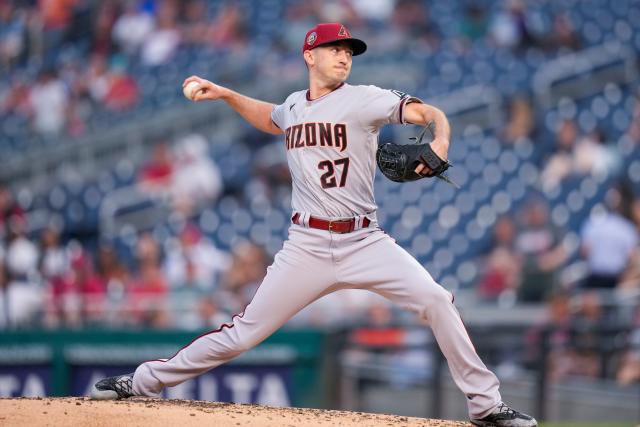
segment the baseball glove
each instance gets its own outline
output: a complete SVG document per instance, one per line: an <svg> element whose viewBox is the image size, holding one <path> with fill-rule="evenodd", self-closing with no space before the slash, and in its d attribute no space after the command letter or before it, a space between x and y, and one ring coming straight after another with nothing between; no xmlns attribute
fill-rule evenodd
<svg viewBox="0 0 640 427"><path fill-rule="evenodd" d="M430 121L418 137L410 138L417 142L413 144L400 145L393 143L387 143L380 146L376 153L376 160L379 168L386 177L395 182L405 182L418 180L423 178L434 177L444 180L457 187L444 173L452 165L446 160L441 159L432 149L430 143L422 143L422 139L428 129L433 137L432 128L434 124ZM424 175L415 172L416 167L421 163L425 164L429 168L430 172Z"/></svg>

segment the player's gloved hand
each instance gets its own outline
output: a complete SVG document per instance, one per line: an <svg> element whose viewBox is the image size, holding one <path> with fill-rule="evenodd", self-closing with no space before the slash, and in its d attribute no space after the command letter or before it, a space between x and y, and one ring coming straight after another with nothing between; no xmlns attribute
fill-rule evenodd
<svg viewBox="0 0 640 427"><path fill-rule="evenodd" d="M388 143L379 147L376 154L376 158L378 166L384 175L391 180L397 182L402 182L413 181L427 177L437 177L446 181L457 187L444 173L451 165L447 160L440 157L433 149L430 143L423 143L422 139L427 130L431 131L432 124L430 122L417 138L411 138L418 141L414 144L400 145L392 143Z"/></svg>

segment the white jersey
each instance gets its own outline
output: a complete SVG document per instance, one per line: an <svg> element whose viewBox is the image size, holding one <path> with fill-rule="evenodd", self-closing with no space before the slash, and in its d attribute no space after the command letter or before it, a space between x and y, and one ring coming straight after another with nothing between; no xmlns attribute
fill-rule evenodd
<svg viewBox="0 0 640 427"><path fill-rule="evenodd" d="M369 86L343 86L311 102L304 91L291 94L283 104L275 107L271 115L275 124L284 130L288 162L293 179L292 208L303 216L293 216L288 236L250 302L241 314L198 338L168 359L158 359L142 363L132 376L112 378L98 382L92 389L92 397L100 399L113 399L123 394L157 397L164 388L177 385L217 367L260 343L301 310L323 296L338 290L368 289L417 314L422 321L429 324L451 370L452 377L466 398L471 419L481 419L496 411L504 411L497 378L480 360L453 303L453 295L439 285L423 266L375 224L374 177L376 168L375 155L380 127L390 123L403 123L405 104L418 101L402 93ZM331 227L331 221L311 221L308 215L329 219L352 219L343 223L340 230ZM518 424L535 427L535 419ZM365 215L371 221L367 224L359 219Z"/></svg>
<svg viewBox="0 0 640 427"><path fill-rule="evenodd" d="M376 168L375 153L378 146L379 129L384 125L404 123L403 112L405 105L411 102L423 102L399 91L382 89L375 86L353 86L344 84L331 92L314 100L309 100L308 91L299 91L288 96L284 103L275 107L271 115L273 122L285 132L285 146L292 179L292 210L326 218L345 218L374 213L377 207L374 198L373 184Z"/></svg>

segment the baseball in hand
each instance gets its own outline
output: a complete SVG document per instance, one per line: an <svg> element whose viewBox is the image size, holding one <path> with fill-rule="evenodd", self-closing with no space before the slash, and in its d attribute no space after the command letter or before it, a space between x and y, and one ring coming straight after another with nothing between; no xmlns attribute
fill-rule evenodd
<svg viewBox="0 0 640 427"><path fill-rule="evenodd" d="M183 87L183 93L186 98L192 101L194 97L200 89L200 87L199 83L195 81L190 81L187 85Z"/></svg>

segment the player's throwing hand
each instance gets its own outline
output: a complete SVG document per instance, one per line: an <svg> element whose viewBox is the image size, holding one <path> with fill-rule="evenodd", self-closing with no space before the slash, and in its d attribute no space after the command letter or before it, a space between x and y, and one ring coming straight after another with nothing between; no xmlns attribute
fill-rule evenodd
<svg viewBox="0 0 640 427"><path fill-rule="evenodd" d="M219 86L208 80L195 76L189 76L182 84L183 90L189 85L193 83L192 82L197 84L196 90L195 90L190 94L189 98L194 101L211 100L215 100L219 99L223 96L225 88Z"/></svg>

